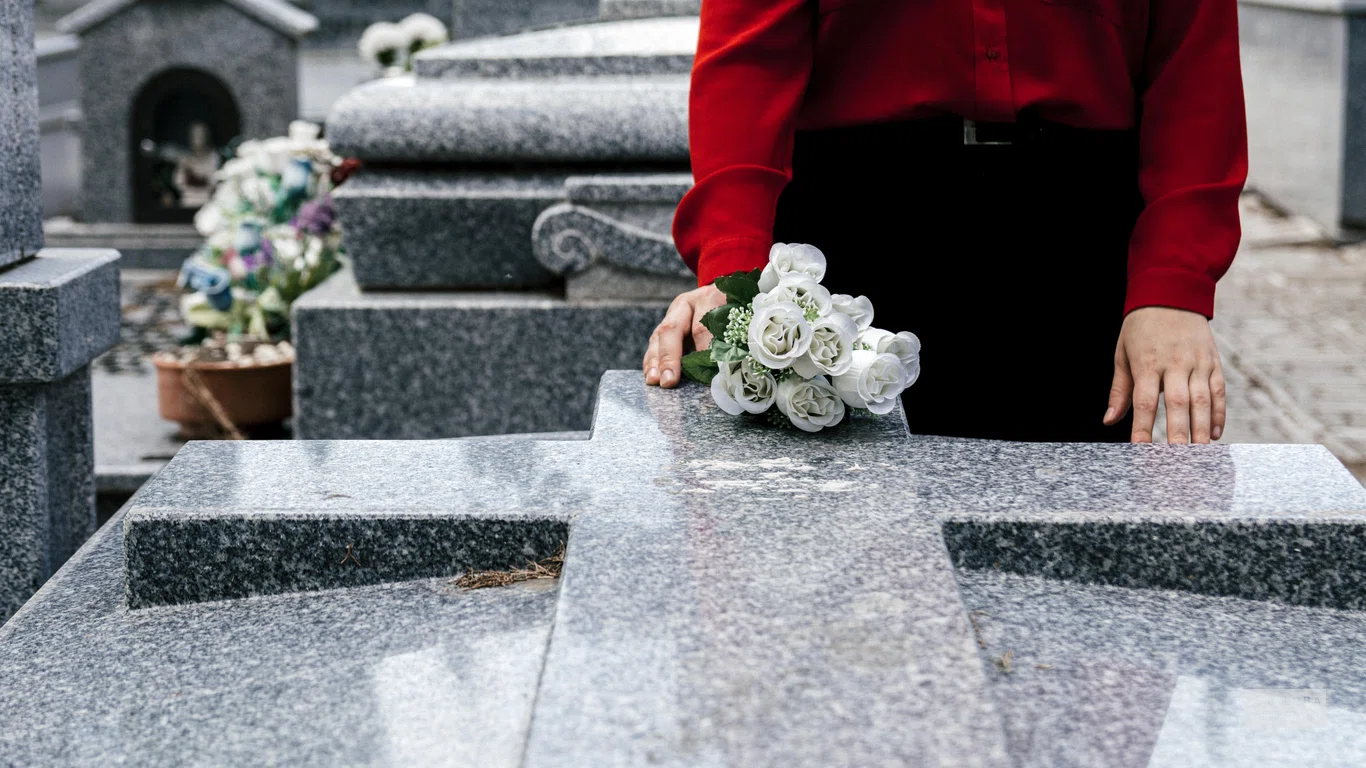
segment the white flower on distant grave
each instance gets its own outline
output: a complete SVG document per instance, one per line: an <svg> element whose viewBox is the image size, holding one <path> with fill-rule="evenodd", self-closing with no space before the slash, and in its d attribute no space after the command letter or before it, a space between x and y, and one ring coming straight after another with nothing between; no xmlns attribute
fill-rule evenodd
<svg viewBox="0 0 1366 768"><path fill-rule="evenodd" d="M325 245L323 240L317 237L310 237L304 255L304 266L307 268L317 268L321 262L323 252Z"/></svg>
<svg viewBox="0 0 1366 768"><path fill-rule="evenodd" d="M860 334L858 342L865 345L875 352L893 354L898 358L907 372L907 387L913 384L918 377L920 370L919 356L921 345L920 341L915 334L903 331L895 334L882 329L870 328Z"/></svg>
<svg viewBox="0 0 1366 768"><path fill-rule="evenodd" d="M773 290L784 276L791 274L801 274L817 282L823 280L826 272L827 262L825 257L819 249L807 244L791 244L775 243L770 250L769 263L764 267L759 280L760 290L766 292Z"/></svg>
<svg viewBox="0 0 1366 768"><path fill-rule="evenodd" d="M301 269L304 256L304 245L298 237L297 230L290 226L285 226L274 227L266 233L266 238L269 239L274 249L274 258L280 263L290 268Z"/></svg>
<svg viewBox="0 0 1366 768"><path fill-rule="evenodd" d="M775 402L779 410L798 428L807 432L817 432L824 428L837 425L844 419L845 405L837 391L824 376L806 379L796 376L789 376L778 384Z"/></svg>
<svg viewBox="0 0 1366 768"><path fill-rule="evenodd" d="M767 411L772 404L776 395L777 383L772 374L766 370L759 370L744 361L719 363L720 372L712 379L711 392L716 403L727 414L737 416L743 413L759 414Z"/></svg>
<svg viewBox="0 0 1366 768"><path fill-rule="evenodd" d="M812 341L807 354L792 363L792 368L798 375L809 378L825 374L835 376L846 372L852 364L854 347L859 332L855 323L849 316L833 313L811 324Z"/></svg>
<svg viewBox="0 0 1366 768"><path fill-rule="evenodd" d="M222 182L239 182L246 177L254 176L256 172L254 162L249 158L243 156L243 149L253 142L245 142L237 148L237 156L225 162L215 176Z"/></svg>
<svg viewBox="0 0 1366 768"><path fill-rule="evenodd" d="M267 178L256 176L242 180L239 188L242 199L250 206L258 211L268 211L276 205L276 192Z"/></svg>
<svg viewBox="0 0 1366 768"><path fill-rule="evenodd" d="M860 350L853 353L852 366L843 374L835 377L834 384L844 402L851 407L865 409L879 415L887 413L894 409L898 396L906 389L907 373L900 360L894 354Z"/></svg>
<svg viewBox="0 0 1366 768"><path fill-rule="evenodd" d="M206 238L210 238L227 226L228 222L221 209L214 201L201 207L194 217L194 225L199 234Z"/></svg>
<svg viewBox="0 0 1366 768"><path fill-rule="evenodd" d="M870 299L865 296L854 297L846 294L836 294L831 296L834 311L847 315L854 320L860 332L867 329L871 326L874 315L874 309Z"/></svg>
<svg viewBox="0 0 1366 768"><path fill-rule="evenodd" d="M806 321L803 308L792 302L780 302L756 309L749 326L748 343L750 354L764 366L779 370L787 368L806 353L811 343L811 329Z"/></svg>
<svg viewBox="0 0 1366 768"><path fill-rule="evenodd" d="M398 25L410 38L409 50L414 53L420 50L447 42L449 38L449 33L446 25L436 18L428 14L422 13L415 13L401 20Z"/></svg>
<svg viewBox="0 0 1366 768"><path fill-rule="evenodd" d="M385 22L379 22L369 26L363 33L358 44L360 55L365 59L387 69L399 64L403 56L411 47L413 40L408 31L396 24Z"/></svg>
<svg viewBox="0 0 1366 768"><path fill-rule="evenodd" d="M829 315L833 307L830 293L815 280L802 273L794 273L784 276L774 288L755 297L752 304L756 310L771 305L784 302L792 302L803 308L809 321Z"/></svg>
<svg viewBox="0 0 1366 768"><path fill-rule="evenodd" d="M303 120L294 120L289 124L288 135L291 141L300 144L306 144L315 141L319 138L321 131L321 126L311 122Z"/></svg>

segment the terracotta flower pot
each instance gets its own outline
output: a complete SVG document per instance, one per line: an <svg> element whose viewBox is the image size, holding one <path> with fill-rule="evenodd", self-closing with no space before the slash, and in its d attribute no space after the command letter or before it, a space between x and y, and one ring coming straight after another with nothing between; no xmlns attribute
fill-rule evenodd
<svg viewBox="0 0 1366 768"><path fill-rule="evenodd" d="M264 363L253 360L244 365L236 362L198 362L188 363L166 356L159 356L153 359L157 370L160 415L163 419L179 423L184 438L201 438L222 434L220 422L186 382L186 369L191 367L231 423L239 428L280 423L292 415L292 359Z"/></svg>

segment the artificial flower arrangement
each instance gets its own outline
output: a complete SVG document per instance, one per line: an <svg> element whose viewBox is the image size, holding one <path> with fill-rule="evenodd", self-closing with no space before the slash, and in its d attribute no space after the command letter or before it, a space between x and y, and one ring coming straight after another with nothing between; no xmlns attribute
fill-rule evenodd
<svg viewBox="0 0 1366 768"><path fill-rule="evenodd" d="M299 121L291 124L288 136L243 142L215 176L217 184L212 199L197 212L194 225L207 241L185 261L178 283L192 292L182 298L181 313L196 331L195 341L221 331L230 337L266 341L287 337L291 303L337 270L342 249L340 228L330 193L356 165L333 154L315 124Z"/></svg>
<svg viewBox="0 0 1366 768"><path fill-rule="evenodd" d="M358 46L361 57L375 64L381 68L385 76L394 76L413 71L413 56L423 50L449 41L449 32L445 24L433 16L423 13L415 13L397 23L381 22L370 25L362 34Z"/></svg>
<svg viewBox="0 0 1366 768"><path fill-rule="evenodd" d="M872 327L874 310L869 298L830 293L821 284L828 266L822 251L810 245L777 243L771 248L769 263L762 269L719 277L714 283L725 295L728 303L706 314L701 323L714 335L710 347L684 356L683 372L692 379L710 385L713 399L724 412L733 416L768 414L771 421L814 433L842 422L849 408L881 415L892 411L901 393L918 379L920 341L910 332L895 333ZM782 419L769 411L775 405Z"/></svg>

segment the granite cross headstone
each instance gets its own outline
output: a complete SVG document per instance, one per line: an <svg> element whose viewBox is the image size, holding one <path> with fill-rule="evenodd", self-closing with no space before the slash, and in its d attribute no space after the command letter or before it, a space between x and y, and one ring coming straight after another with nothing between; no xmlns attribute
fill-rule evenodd
<svg viewBox="0 0 1366 768"><path fill-rule="evenodd" d="M101 250L40 250L43 240L40 210L37 92L31 0L0 0L0 623L4 623L95 529L89 361L117 341L119 316L116 252Z"/></svg>
<svg viewBox="0 0 1366 768"><path fill-rule="evenodd" d="M1137 754L1182 754L1198 723L1218 749L1222 724L1200 719L1212 680L1239 690L1332 687L1337 708L1366 710L1366 650L1349 647L1335 666L1307 648L1366 628L1366 493L1324 449L1312 446L1172 446L1031 445L909 437L897 416L861 419L816 437L746 424L719 413L702 387L647 391L636 372L605 376L591 440L556 442L485 439L389 442L192 443L0 635L0 743L38 763L74 743L103 760L414 763L498 765L881 765L1117 764ZM568 546L563 582L463 592L449 578L471 569L511 567L552 553L563 540ZM1080 619L1099 604L1148 627L1148 636L1086 642ZM1268 615L1279 615L1278 644L1257 657L1219 665L1218 641L1238 647ZM1301 757L1332 755L1355 738L1344 722L1328 720ZM1223 623L1200 643L1196 669L1171 649L1203 615ZM1029 590L1059 614L1060 628L1030 612ZM1136 644L1124 656L1104 642ZM1165 623L1143 612L1164 605Z"/></svg>

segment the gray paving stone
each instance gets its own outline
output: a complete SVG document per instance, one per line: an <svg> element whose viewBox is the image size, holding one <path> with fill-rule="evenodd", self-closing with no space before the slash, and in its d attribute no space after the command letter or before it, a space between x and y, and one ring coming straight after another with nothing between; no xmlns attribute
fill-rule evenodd
<svg viewBox="0 0 1366 768"><path fill-rule="evenodd" d="M945 765L1109 765L1190 748L1245 754L1225 702L1247 688L1322 689L1331 707L1313 739L1273 732L1260 742L1303 765L1366 759L1357 723L1366 676L1350 651L1328 653L1359 632L1366 596L1366 492L1323 448L1310 446L1164 446L1024 444L909 437L901 418L861 419L815 437L745 423L720 414L702 386L647 390L636 372L604 376L592 437L585 441L409 441L191 445L0 632L0 744L26 762L107 763L122 759L363 763L401 765L436 756L456 765ZM455 543L486 552L554 520L568 528L566 571L556 591L450 591L421 558L450 551L452 524L474 525ZM155 532L168 566L156 583L186 586L233 580L255 597L129 610L124 585L149 575L122 565L143 532ZM338 563L284 584L240 565L309 546ZM337 590L338 574L369 569L415 580ZM283 521L314 527L300 537L260 537L262 529ZM1191 698L1182 676L1207 679L1207 693Z"/></svg>
<svg viewBox="0 0 1366 768"><path fill-rule="evenodd" d="M0 269L34 253L43 246L40 187L37 76L34 48L33 3L29 0L3 0L0 4Z"/></svg>

